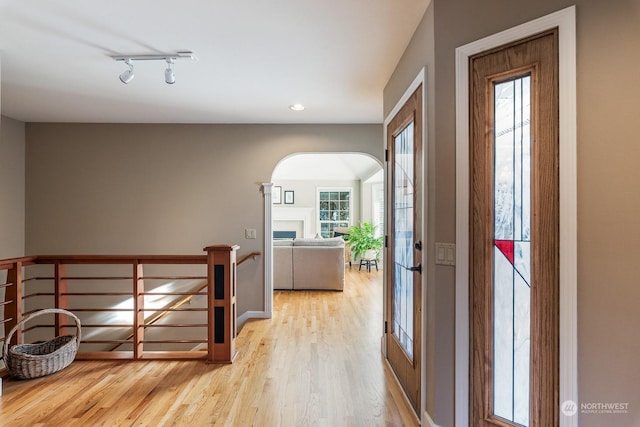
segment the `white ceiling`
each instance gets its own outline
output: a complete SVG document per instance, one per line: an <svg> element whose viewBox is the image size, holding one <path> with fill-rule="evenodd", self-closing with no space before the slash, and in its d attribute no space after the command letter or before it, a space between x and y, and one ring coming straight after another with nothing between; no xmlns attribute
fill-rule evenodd
<svg viewBox="0 0 640 427"><path fill-rule="evenodd" d="M349 153L305 153L290 156L281 161L274 170L272 181L276 183L283 180L367 180L382 182L382 167L378 161L373 158L363 154Z"/></svg>
<svg viewBox="0 0 640 427"><path fill-rule="evenodd" d="M192 0L182 1L152 0L118 1L90 0L0 0L0 41L2 114L22 121L67 122L187 123L381 123L383 89L431 0ZM151 54L194 51L199 61L178 60L175 65L176 84L164 84L164 62L148 61L135 63L135 79L126 86L117 77L127 67L111 59L111 55ZM292 112L287 106L301 102L308 108L302 112Z"/></svg>

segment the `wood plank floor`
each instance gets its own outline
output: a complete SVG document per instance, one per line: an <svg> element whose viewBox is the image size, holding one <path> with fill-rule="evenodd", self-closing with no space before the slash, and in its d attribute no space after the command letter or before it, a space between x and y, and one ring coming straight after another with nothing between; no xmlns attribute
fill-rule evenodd
<svg viewBox="0 0 640 427"><path fill-rule="evenodd" d="M77 361L63 371L44 378L22 381L5 378L0 405L0 425L5 426L219 426L389 426L416 425L415 417L402 399L399 389L384 362L380 350L382 307L382 272L359 272L355 267L348 271L345 292L276 292L274 298L274 319L252 320L246 323L237 340L238 357L233 365L209 365L199 361Z"/></svg>

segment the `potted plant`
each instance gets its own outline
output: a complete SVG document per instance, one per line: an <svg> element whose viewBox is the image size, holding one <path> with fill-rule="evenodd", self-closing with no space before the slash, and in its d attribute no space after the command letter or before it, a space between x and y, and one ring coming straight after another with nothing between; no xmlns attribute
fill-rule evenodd
<svg viewBox="0 0 640 427"><path fill-rule="evenodd" d="M375 230L376 228L372 223L364 222L359 225L349 227L349 243L355 259L377 259L378 256L383 246L384 239L382 236L378 237L375 236ZM368 253L367 251L372 251Z"/></svg>

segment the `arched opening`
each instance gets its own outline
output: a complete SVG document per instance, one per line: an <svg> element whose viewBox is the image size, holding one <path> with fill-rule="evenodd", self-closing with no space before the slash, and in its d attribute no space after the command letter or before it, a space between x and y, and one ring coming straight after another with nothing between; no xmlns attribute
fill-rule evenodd
<svg viewBox="0 0 640 427"><path fill-rule="evenodd" d="M347 227L365 222L375 224L378 235L384 235L384 172L381 162L370 155L361 153L296 153L283 158L275 168L270 183L265 185L265 195L269 194L265 206L265 259L267 274L272 279L267 278L265 285L265 317L271 317L273 290L273 239L294 238L325 238L333 236L335 227Z"/></svg>

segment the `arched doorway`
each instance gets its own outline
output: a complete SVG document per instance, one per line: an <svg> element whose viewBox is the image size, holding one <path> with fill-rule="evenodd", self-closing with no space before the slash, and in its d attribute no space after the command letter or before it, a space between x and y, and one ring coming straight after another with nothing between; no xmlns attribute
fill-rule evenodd
<svg viewBox="0 0 640 427"><path fill-rule="evenodd" d="M384 173L381 161L368 154L360 153L295 153L282 159L274 169L270 183L263 185L265 197L265 316L271 318L273 291L273 243L274 235L278 238L300 238L329 237L334 226L350 226L364 221L373 223L381 235L384 231ZM337 193L338 200L328 200L334 209L320 209L320 198L332 198Z"/></svg>

